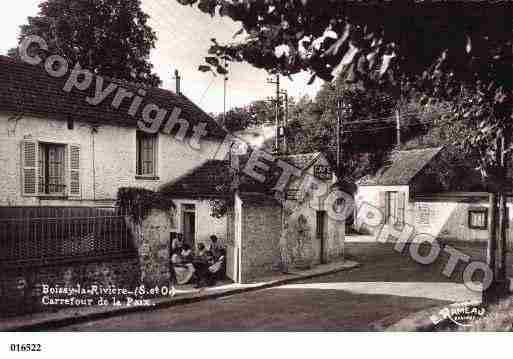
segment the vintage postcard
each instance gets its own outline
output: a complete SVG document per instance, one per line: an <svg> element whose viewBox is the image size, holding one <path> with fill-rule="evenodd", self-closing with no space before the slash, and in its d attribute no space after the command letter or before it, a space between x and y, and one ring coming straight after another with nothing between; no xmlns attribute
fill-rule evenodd
<svg viewBox="0 0 513 359"><path fill-rule="evenodd" d="M2 11L0 23L0 331L11 332L411 332L512 331L513 221L513 127L512 4L508 1L489 1L139 0L19 0ZM11 341L3 348L10 352L44 351L44 343Z"/></svg>

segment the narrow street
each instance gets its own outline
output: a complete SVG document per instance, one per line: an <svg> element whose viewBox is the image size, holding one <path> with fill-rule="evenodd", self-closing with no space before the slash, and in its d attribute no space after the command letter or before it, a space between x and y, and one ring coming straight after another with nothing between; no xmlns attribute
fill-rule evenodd
<svg viewBox="0 0 513 359"><path fill-rule="evenodd" d="M426 266L417 264L407 256L407 247L402 255L395 252L392 244L362 243L347 243L346 248L347 256L360 262L362 267L351 270L278 287L163 309L132 314L60 328L64 331L263 331L267 330L280 331L320 330L343 331L371 330L385 327L414 312L428 308L476 298L476 294L469 291L461 283L461 269L458 265L455 275L450 280L440 273L447 262L448 256L443 255L432 265ZM483 258L484 246L467 245L458 247L474 259Z"/></svg>

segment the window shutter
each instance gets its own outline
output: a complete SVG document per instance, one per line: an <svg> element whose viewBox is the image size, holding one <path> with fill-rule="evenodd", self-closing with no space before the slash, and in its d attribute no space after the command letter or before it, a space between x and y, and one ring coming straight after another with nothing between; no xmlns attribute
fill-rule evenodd
<svg viewBox="0 0 513 359"><path fill-rule="evenodd" d="M80 196L81 192L80 173L80 146L75 144L69 145L69 196Z"/></svg>
<svg viewBox="0 0 513 359"><path fill-rule="evenodd" d="M38 162L38 147L37 142L33 141L25 140L21 142L22 162L22 192L24 196L37 196L38 192L38 176L37 172Z"/></svg>

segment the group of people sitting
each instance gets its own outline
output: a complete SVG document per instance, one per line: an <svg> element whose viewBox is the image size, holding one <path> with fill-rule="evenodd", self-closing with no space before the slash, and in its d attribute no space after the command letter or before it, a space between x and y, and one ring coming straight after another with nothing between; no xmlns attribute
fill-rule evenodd
<svg viewBox="0 0 513 359"><path fill-rule="evenodd" d="M190 244L184 241L183 235L178 234L172 243L171 268L174 275L174 283L179 285L193 283L196 288L215 285L217 281L223 279L225 272L225 248L218 242L218 238L214 235L210 236L210 245L208 249L203 243L198 243L194 252Z"/></svg>

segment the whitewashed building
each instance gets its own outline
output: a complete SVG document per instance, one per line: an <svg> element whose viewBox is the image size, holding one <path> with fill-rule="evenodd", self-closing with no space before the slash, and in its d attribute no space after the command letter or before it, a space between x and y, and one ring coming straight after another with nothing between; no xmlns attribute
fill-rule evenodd
<svg viewBox="0 0 513 359"><path fill-rule="evenodd" d="M95 82L85 91L73 90L69 93L63 90L67 77L56 78L47 74L44 68L19 62L4 56L0 56L0 169L0 206L74 206L108 204L114 202L119 187L140 187L155 190L161 185L184 174L215 156L226 133L211 118L183 95L159 88L147 88L121 82L115 82L118 92L114 91L102 103L95 106L88 103L85 98L93 95ZM154 104L168 111L169 119L174 109L179 109L179 116L175 116L173 125L154 134L138 131L137 121L145 104ZM143 103L135 116L129 115L130 95L126 95L124 100L117 94L120 89L136 94L145 94ZM191 143L196 126L205 124L205 133L198 143Z"/></svg>
<svg viewBox="0 0 513 359"><path fill-rule="evenodd" d="M484 191L477 174L469 172L466 176L461 177L457 192L443 185L440 180L449 165L439 159L446 149L441 147L395 151L374 175L368 175L357 182L358 187L355 196L356 208L360 208L366 203L380 209L385 219L384 231L389 231L394 226L400 229L405 223L415 228L416 233L427 233L437 238L446 240L483 241L488 240L488 193ZM364 225L361 215L355 226L366 232L374 230ZM508 200L508 209L513 205ZM508 216L511 223L511 209Z"/></svg>

